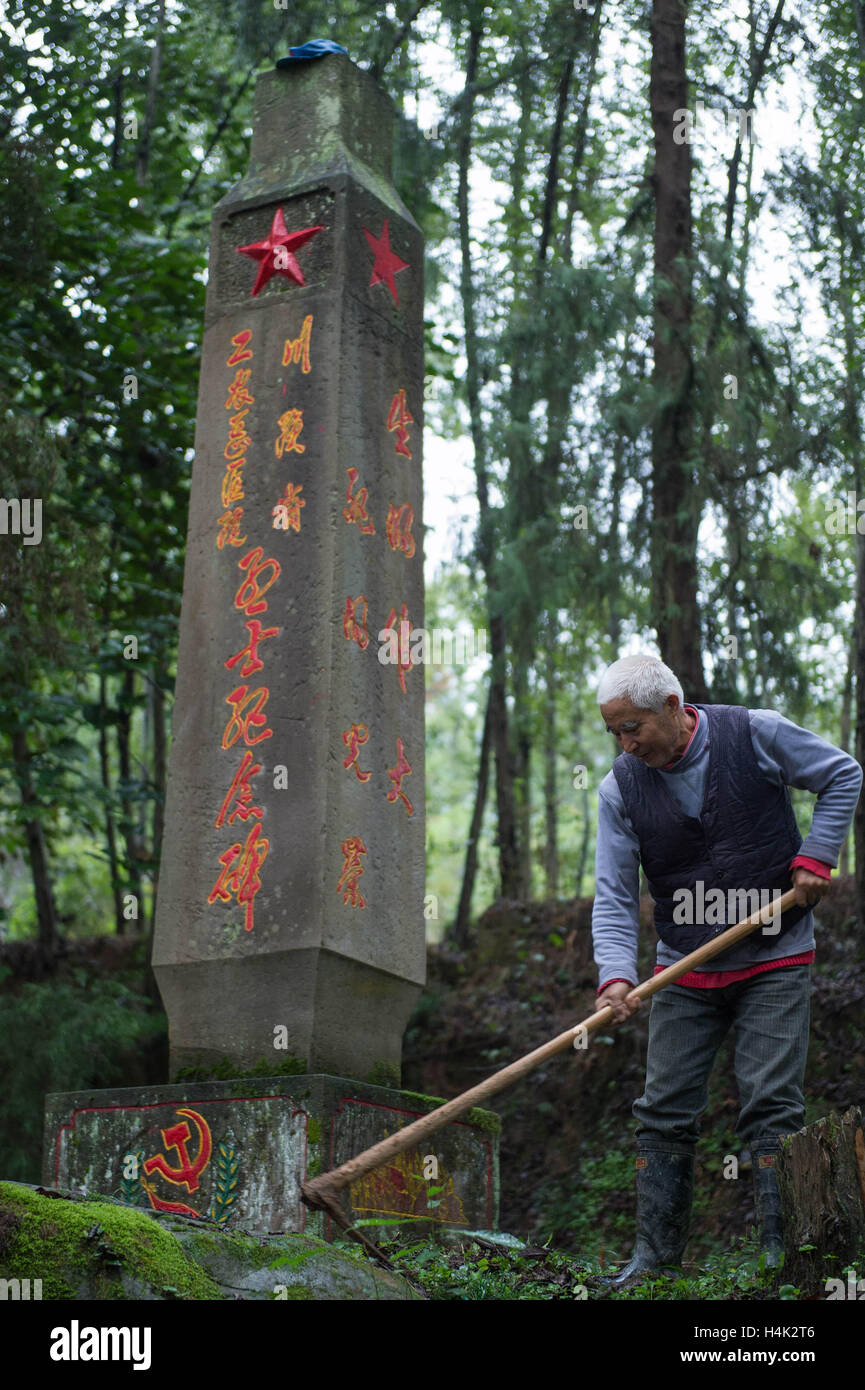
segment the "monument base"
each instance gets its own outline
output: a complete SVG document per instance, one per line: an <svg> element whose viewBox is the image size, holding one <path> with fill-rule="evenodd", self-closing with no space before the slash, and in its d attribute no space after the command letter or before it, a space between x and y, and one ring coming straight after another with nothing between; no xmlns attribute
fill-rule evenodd
<svg viewBox="0 0 865 1390"><path fill-rule="evenodd" d="M110 1196L150 1209L183 1214L260 1233L303 1232L331 1239L340 1233L326 1214L308 1209L301 1200L301 1183L336 1167L438 1106L432 1098L324 1074L303 1074L47 1095L43 1155L43 1185ZM367 1220L396 1227L494 1229L498 1218L498 1116L476 1108L463 1120L444 1127L426 1142L423 1153L413 1148L352 1184L344 1193L343 1209L352 1222Z"/></svg>

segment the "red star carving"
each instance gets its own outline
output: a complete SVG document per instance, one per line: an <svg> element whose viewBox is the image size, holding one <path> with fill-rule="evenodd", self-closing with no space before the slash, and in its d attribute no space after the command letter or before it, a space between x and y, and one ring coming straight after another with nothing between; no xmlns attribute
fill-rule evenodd
<svg viewBox="0 0 865 1390"><path fill-rule="evenodd" d="M389 238L388 219L384 221L381 237L377 238L363 226L362 230L375 257L370 283L370 287L381 282L386 283L397 305L399 305L394 276L402 270L409 267L409 263L403 260L392 251Z"/></svg>
<svg viewBox="0 0 865 1390"><path fill-rule="evenodd" d="M256 279L251 294L255 297L274 274L278 274L301 285L306 283L293 251L303 245L324 228L317 226L290 233L287 230L282 209L277 208L269 235L265 240L236 248L238 253L247 255L260 263ZM277 255L279 248L283 248L283 255Z"/></svg>

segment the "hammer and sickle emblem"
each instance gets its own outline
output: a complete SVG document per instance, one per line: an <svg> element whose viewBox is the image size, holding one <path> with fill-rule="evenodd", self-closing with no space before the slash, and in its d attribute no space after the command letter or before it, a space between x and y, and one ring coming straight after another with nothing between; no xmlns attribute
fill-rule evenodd
<svg viewBox="0 0 865 1390"><path fill-rule="evenodd" d="M191 1138L190 1128L185 1120L161 1131L163 1143L166 1149L176 1149L180 1159L179 1167L171 1167L162 1152L146 1160L143 1165L145 1173L149 1176L154 1172L158 1172L167 1180L176 1185L184 1184L190 1194L198 1189L198 1178L208 1163L212 1152L212 1137L206 1121L195 1110L179 1107L176 1113L191 1119L198 1133L198 1153L194 1161L190 1160L186 1146Z"/></svg>

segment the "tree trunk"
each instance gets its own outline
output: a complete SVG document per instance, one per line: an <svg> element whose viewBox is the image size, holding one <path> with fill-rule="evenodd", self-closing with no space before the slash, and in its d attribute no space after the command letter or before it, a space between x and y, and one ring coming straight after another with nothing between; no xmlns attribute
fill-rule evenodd
<svg viewBox="0 0 865 1390"><path fill-rule="evenodd" d="M114 78L113 85L114 98L113 121L113 132L111 162L111 168L116 169L120 167L120 152L122 147L123 131L123 77L122 71Z"/></svg>
<svg viewBox="0 0 865 1390"><path fill-rule="evenodd" d="M553 239L559 186L562 141L579 38L578 27L571 14L557 91L556 106L549 138L549 155L541 216L541 226L531 283L523 289L518 237L514 237L512 331L515 351L511 362L508 444L508 492L510 500L511 534L526 571L525 538L531 534L532 556L550 529L550 519L559 517L558 495L570 390L557 354L546 354L541 382L533 381L525 367L538 353L537 305L543 302L547 257ZM536 658L539 621L544 608L552 610L556 599L549 593L554 580L546 566L531 584L513 616L511 645L513 670L516 796L521 899L528 901L533 889L531 838L531 758L533 730L529 674ZM520 95L520 136L514 174L512 204L519 208L525 171L526 135L531 119L532 88L524 74ZM540 397L547 397L549 429L541 461L533 456L531 414Z"/></svg>
<svg viewBox="0 0 865 1390"><path fill-rule="evenodd" d="M582 822L583 830L575 877L575 893L577 898L583 897L583 886L587 869L590 825L590 797L588 787L584 786L581 790ZM583 711L578 698L575 704L573 723L574 746L578 752L578 758L582 754L581 739L583 720ZM583 664L582 659L579 664Z"/></svg>
<svg viewBox="0 0 865 1390"><path fill-rule="evenodd" d="M580 90L580 102L571 171L571 186L569 192L564 232L563 253L564 263L569 266L572 262L573 221L579 206L581 174L587 139L590 102L595 83L597 62L602 28L602 13L604 0L596 0L592 16L592 33L585 73L581 73Z"/></svg>
<svg viewBox="0 0 865 1390"><path fill-rule="evenodd" d="M148 936L144 982L144 992L153 1002L162 1006L161 996L151 962L152 958L162 841L163 837L167 764L167 741L165 711L165 694L159 680L165 677L165 668L161 661L157 660L151 685L153 737L153 752L152 775L155 794L154 798L152 856L153 870L150 919L146 928Z"/></svg>
<svg viewBox="0 0 865 1390"><path fill-rule="evenodd" d="M152 851L153 871L152 916L155 910L164 822L167 769L167 740L165 710L165 693L159 681L165 676L165 668L160 662L156 667L151 688L153 731L153 753L152 774L155 794L153 812Z"/></svg>
<svg viewBox="0 0 865 1390"><path fill-rule="evenodd" d="M468 946L471 903L477 866L478 848L487 796L490 746L491 742L491 720L492 698L490 689L486 704L478 766L475 801L467 843L463 877L459 901L452 932L455 943L461 950Z"/></svg>
<svg viewBox="0 0 865 1390"><path fill-rule="evenodd" d="M685 57L685 5L682 0L653 0L650 99L655 150L654 183L656 208L654 247L654 415L652 431L652 587L653 619L663 660L678 674L689 700L704 701L707 694L702 662L700 622L697 592L697 536L702 502L695 470L693 375L691 336L692 304L691 145L674 141L674 112L687 108L688 96Z"/></svg>
<svg viewBox="0 0 865 1390"><path fill-rule="evenodd" d="M53 964L59 943L58 920L48 865L48 860L42 824L39 815L38 799L33 787L31 771L31 758L25 730L16 726L11 737L15 774L25 813L24 828L36 903L40 949L46 966Z"/></svg>
<svg viewBox="0 0 865 1390"><path fill-rule="evenodd" d="M610 483L611 503L610 521L604 547L606 555L608 579L604 587L608 614L607 627L612 653L612 660L618 660L623 616L621 544L621 503L627 477L626 462L626 451L627 441L622 418L613 418L614 433L612 446L613 466ZM633 359L630 336L626 334L625 344L619 369L620 380L628 380L630 365Z"/></svg>
<svg viewBox="0 0 865 1390"><path fill-rule="evenodd" d="M518 629L516 642L512 644L512 682L514 706L513 728L514 742L513 752L514 784L519 871L516 896L525 903L532 895L531 827L531 751L532 735L528 676L531 659L519 634L525 631L525 627Z"/></svg>
<svg viewBox="0 0 865 1390"><path fill-rule="evenodd" d="M545 771L544 784L545 822L545 872L547 898L554 899L558 898L559 884L559 866L557 828L557 757L558 753L556 731L556 648L557 626L554 615L550 613L547 627L545 647L545 716L544 749Z"/></svg>
<svg viewBox="0 0 865 1390"><path fill-rule="evenodd" d="M855 689L855 747L854 756L861 766L865 766L865 537L857 532L855 539L856 561L856 588L854 621L856 654ZM860 929L865 921L865 797L860 796L853 818L856 902ZM861 495L861 485L857 483L857 497Z"/></svg>
<svg viewBox="0 0 865 1390"><path fill-rule="evenodd" d="M856 1262L865 1247L865 1138L862 1111L854 1106L841 1117L834 1113L795 1133L778 1158L777 1171L784 1221L785 1250L784 1282L797 1285L805 1296L819 1291L823 1296L848 1297L846 1290L827 1288L827 1271L846 1286L845 1266ZM865 1274L860 1265L859 1278ZM826 1257L834 1257L828 1266Z"/></svg>
<svg viewBox="0 0 865 1390"><path fill-rule="evenodd" d="M590 801L588 789L583 787L582 796L583 831L577 868L575 890L577 898L583 898L583 886L587 870L588 862L590 819Z"/></svg>
<svg viewBox="0 0 865 1390"><path fill-rule="evenodd" d="M155 119L156 102L160 75L165 15L165 0L160 0L156 24L156 34L151 55L143 130L139 143L136 162L136 182L142 187L147 181L149 165L151 140Z"/></svg>
<svg viewBox="0 0 865 1390"><path fill-rule="evenodd" d="M466 385L472 436L479 511L477 554L485 579L489 619L491 657L490 712L490 736L496 759L497 838L502 896L518 897L519 872L514 801L514 784L506 693L506 639L501 603L496 594L494 520L490 507L486 440L480 406L480 373L470 241L468 183L471 155L471 125L474 112L474 83L477 72L479 48L483 32L484 6L480 5L471 19L458 156L458 201L461 266L460 286L463 310L466 354Z"/></svg>
<svg viewBox="0 0 865 1390"><path fill-rule="evenodd" d="M849 255L850 230L843 198L839 192L836 207L836 227L839 243L839 301L844 327L843 438L844 448L850 460L853 487L857 498L862 497L865 480L861 423L862 413L858 344L854 311L858 287L855 259ZM856 572L853 645L855 650L855 758L862 766L865 761L865 535L860 534L857 526L854 538ZM865 922L865 798L860 797L853 818L856 902L860 928Z"/></svg>
<svg viewBox="0 0 865 1390"><path fill-rule="evenodd" d="M852 725L852 709L853 679L856 656L855 645L852 643L849 651L842 696L840 719L839 746L844 752L850 753ZM841 849L839 861L839 874L848 875L850 871L850 837L849 830Z"/></svg>
<svg viewBox="0 0 865 1390"><path fill-rule="evenodd" d="M124 922L122 908L122 892L119 877L115 827L111 804L112 791L106 719L107 709L107 683L105 673L101 671L99 684L100 702L99 746L101 783L105 796L105 822L106 844L115 917L115 929L118 936L124 933Z"/></svg>
<svg viewBox="0 0 865 1390"><path fill-rule="evenodd" d="M521 250L527 231L523 208L528 160L528 145L532 124L532 78L527 70L521 74L518 84L519 119L510 172L511 192L508 209L512 253L510 275L513 288L508 327L512 347L507 412L506 447L508 461L505 516L505 544L509 545L518 564L526 559L523 552L525 528L538 516L539 476L531 455L529 418L533 397L525 382L524 355L536 351L535 305L538 286L538 265L527 293L520 293L522 270ZM531 750L531 713L528 706L529 674L536 651L534 636L538 607L534 593L509 606L506 625L511 661L511 685L513 701L510 731L514 789L517 873L513 896L526 902L531 894L530 776Z"/></svg>
<svg viewBox="0 0 865 1390"><path fill-rule="evenodd" d="M130 748L131 718L135 695L135 672L128 665L124 672L118 708L117 736L119 777L122 818L120 825L126 848L126 866L129 890L141 903L141 876L138 861L142 849L133 803L130 798L132 775ZM121 913L121 922L117 932L122 933L124 929Z"/></svg>

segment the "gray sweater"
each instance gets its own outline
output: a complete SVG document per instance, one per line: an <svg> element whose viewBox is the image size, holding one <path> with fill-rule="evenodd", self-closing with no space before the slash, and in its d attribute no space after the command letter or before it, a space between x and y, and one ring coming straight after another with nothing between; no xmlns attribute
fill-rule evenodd
<svg viewBox="0 0 865 1390"><path fill-rule="evenodd" d="M760 770L771 782L805 789L818 795L810 828L798 853L834 867L853 817L863 779L862 769L854 759L816 735L796 725L772 710L749 710L752 745ZM637 984L637 948L639 876L639 842L627 814L612 770L604 777L599 789L599 811L596 856L596 888L592 921L595 960L599 968L599 987L616 978ZM659 770L685 815L697 817L702 806L710 750L705 719L700 718L685 755L667 771ZM813 914L809 912L779 940L772 954L761 951L759 962L801 954L814 948ZM665 967L681 959L683 954L658 941L657 964ZM704 970L711 971L724 968L710 960ZM742 969L740 963L727 969Z"/></svg>

